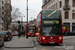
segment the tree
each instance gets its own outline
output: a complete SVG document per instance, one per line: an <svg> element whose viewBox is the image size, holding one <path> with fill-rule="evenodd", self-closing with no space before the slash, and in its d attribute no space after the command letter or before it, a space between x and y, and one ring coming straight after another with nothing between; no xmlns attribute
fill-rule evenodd
<svg viewBox="0 0 75 50"><path fill-rule="evenodd" d="M18 18L18 17L22 15L20 11L19 12L19 8L17 8L13 7L12 9L11 16L12 20L14 20Z"/></svg>
<svg viewBox="0 0 75 50"><path fill-rule="evenodd" d="M6 9L5 14L3 18L4 24L6 26L4 26L7 31L10 24L11 24L12 20L14 20L20 16L21 15L22 15L20 11L19 13L19 8L12 7L12 12L10 12L11 15L9 17L9 10L7 10Z"/></svg>
<svg viewBox="0 0 75 50"><path fill-rule="evenodd" d="M12 27L11 31L13 31L17 30L18 26L17 26L13 24Z"/></svg>

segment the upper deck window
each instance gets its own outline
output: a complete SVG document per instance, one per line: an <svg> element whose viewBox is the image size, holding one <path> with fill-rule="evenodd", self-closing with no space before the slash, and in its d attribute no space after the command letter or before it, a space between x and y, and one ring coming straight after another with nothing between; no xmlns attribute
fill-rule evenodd
<svg viewBox="0 0 75 50"><path fill-rule="evenodd" d="M60 19L61 18L60 11L54 10L45 10L47 11L42 11L42 19Z"/></svg>

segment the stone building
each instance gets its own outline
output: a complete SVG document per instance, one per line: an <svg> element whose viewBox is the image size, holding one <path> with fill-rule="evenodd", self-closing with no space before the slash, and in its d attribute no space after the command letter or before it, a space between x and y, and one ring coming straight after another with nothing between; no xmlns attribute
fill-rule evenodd
<svg viewBox="0 0 75 50"><path fill-rule="evenodd" d="M63 22L63 24L66 28L70 28L70 32L75 32L75 0L42 0L42 9L57 9L61 10Z"/></svg>
<svg viewBox="0 0 75 50"><path fill-rule="evenodd" d="M12 30L13 30L18 28L18 21L12 21L11 26ZM20 25L23 26L24 30L27 24L27 22L20 22Z"/></svg>
<svg viewBox="0 0 75 50"><path fill-rule="evenodd" d="M2 19L4 16L4 0L0 0L0 31L4 30L3 29L3 23L4 23Z"/></svg>

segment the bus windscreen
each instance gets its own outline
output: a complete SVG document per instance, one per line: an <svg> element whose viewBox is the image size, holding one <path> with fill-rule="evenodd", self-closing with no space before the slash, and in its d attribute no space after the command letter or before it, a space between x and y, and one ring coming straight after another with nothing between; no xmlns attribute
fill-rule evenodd
<svg viewBox="0 0 75 50"><path fill-rule="evenodd" d="M42 11L42 35L45 36L57 36L62 35L62 29L61 16L60 11L54 10L45 10L47 11Z"/></svg>
<svg viewBox="0 0 75 50"><path fill-rule="evenodd" d="M35 33L36 31L36 27L32 26L29 26L29 33Z"/></svg>
<svg viewBox="0 0 75 50"><path fill-rule="evenodd" d="M42 27L42 35L45 36L58 36L62 35L62 31L61 26L50 26L46 27Z"/></svg>
<svg viewBox="0 0 75 50"><path fill-rule="evenodd" d="M29 26L35 26L35 23L30 23Z"/></svg>

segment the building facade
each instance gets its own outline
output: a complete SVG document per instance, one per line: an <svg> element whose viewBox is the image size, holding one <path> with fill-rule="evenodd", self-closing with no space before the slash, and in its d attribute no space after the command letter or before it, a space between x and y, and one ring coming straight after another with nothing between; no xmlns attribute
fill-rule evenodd
<svg viewBox="0 0 75 50"><path fill-rule="evenodd" d="M12 29L10 30L12 31L17 29L18 27L18 21L12 21L11 26ZM23 26L24 29L26 29L27 22L20 22L20 25Z"/></svg>
<svg viewBox="0 0 75 50"><path fill-rule="evenodd" d="M2 19L4 16L4 0L0 0L0 31L4 30L3 29L3 23L4 23Z"/></svg>
<svg viewBox="0 0 75 50"><path fill-rule="evenodd" d="M43 0L42 3L42 9L57 9L61 10L63 22L63 24L66 28L70 28L70 32L75 32L75 0Z"/></svg>

